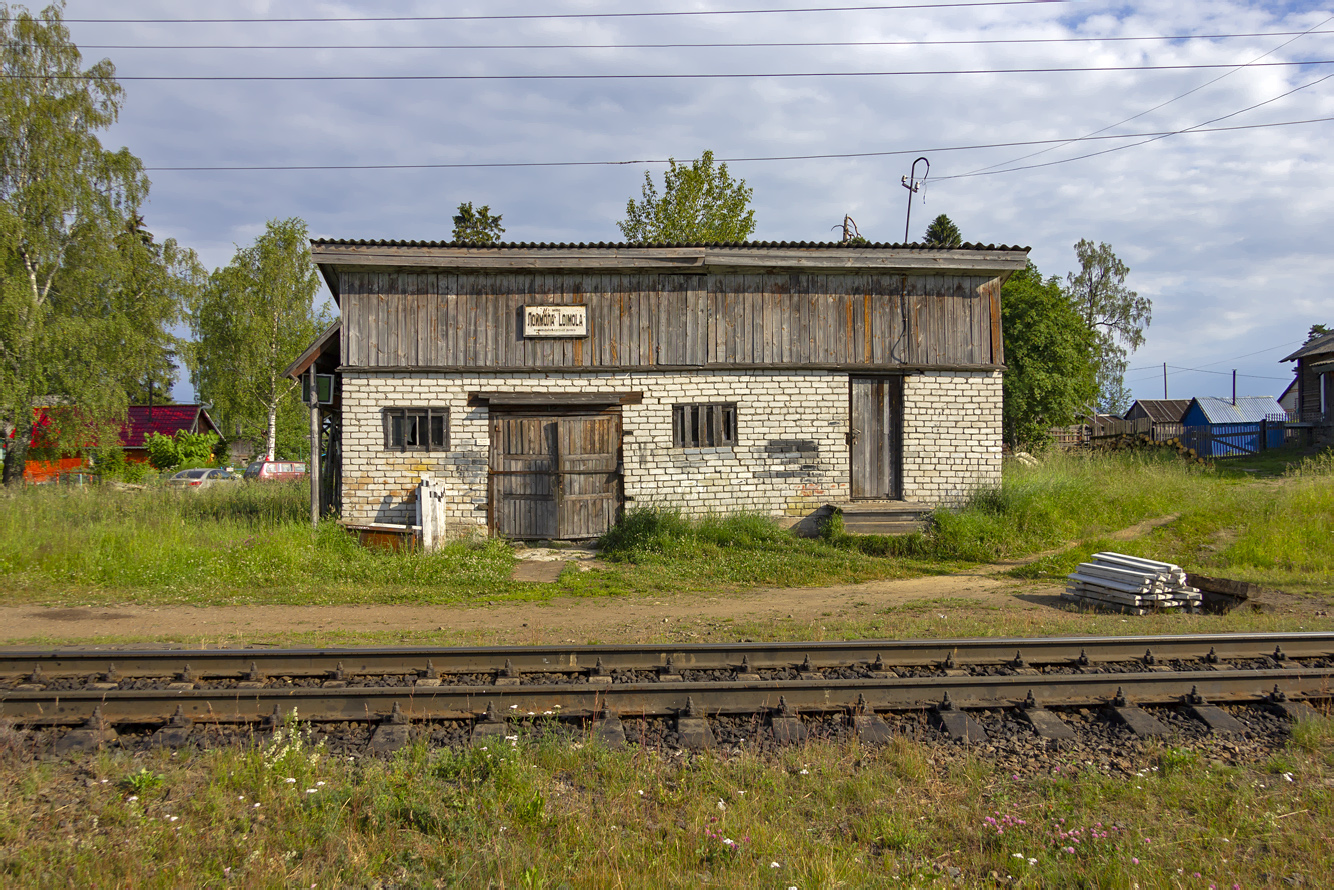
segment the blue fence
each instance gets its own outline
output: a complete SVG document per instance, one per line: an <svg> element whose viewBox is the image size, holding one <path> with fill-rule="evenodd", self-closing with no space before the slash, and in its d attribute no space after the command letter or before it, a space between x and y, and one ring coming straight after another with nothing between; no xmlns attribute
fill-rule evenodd
<svg viewBox="0 0 1334 890"><path fill-rule="evenodd" d="M1269 448L1283 447L1286 434L1284 421L1268 419L1256 422L1183 427L1180 438L1185 447L1193 448L1199 456L1219 458L1238 457L1257 454Z"/></svg>

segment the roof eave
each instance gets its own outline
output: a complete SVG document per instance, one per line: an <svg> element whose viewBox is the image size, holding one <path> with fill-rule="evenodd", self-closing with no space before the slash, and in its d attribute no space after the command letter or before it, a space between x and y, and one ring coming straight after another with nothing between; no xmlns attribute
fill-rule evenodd
<svg viewBox="0 0 1334 890"><path fill-rule="evenodd" d="M889 273L954 273L1006 275L1027 267L1028 248L999 247L947 249L912 247L783 246L779 247L721 246L682 246L666 247L625 245L585 247L490 247L312 242L312 255L327 281L336 279L338 269L399 267L403 268L472 271L505 270L558 271L608 271L637 270L701 272L729 270L758 271L766 269L837 271L871 270Z"/></svg>
<svg viewBox="0 0 1334 890"><path fill-rule="evenodd" d="M341 317L336 320L321 334L314 341L295 361L284 370L283 375L297 380L320 356L333 337L337 335L341 328Z"/></svg>

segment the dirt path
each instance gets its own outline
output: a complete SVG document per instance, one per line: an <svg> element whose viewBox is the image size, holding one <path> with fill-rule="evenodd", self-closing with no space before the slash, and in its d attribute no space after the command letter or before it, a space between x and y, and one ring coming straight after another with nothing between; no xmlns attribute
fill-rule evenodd
<svg viewBox="0 0 1334 890"><path fill-rule="evenodd" d="M211 646L263 640L269 634L338 631L351 633L444 631L451 636L477 636L493 643L538 644L571 641L636 642L679 621L793 619L803 621L834 615L847 620L910 601L946 598L1009 608L1038 609L1057 604L1061 586L1033 586L979 572L816 588L759 589L739 594L605 599L563 598L544 603L512 603L430 606L394 605L295 606L124 606L80 608L0 607L0 644L29 640L81 640L143 638ZM1022 589L1025 595L1019 600L1013 594Z"/></svg>

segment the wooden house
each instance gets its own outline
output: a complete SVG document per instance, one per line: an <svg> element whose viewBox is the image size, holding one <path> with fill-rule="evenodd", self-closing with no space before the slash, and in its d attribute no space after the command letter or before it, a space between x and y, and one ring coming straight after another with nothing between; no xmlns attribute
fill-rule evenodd
<svg viewBox="0 0 1334 890"><path fill-rule="evenodd" d="M485 532L517 538L588 538L604 533L627 505L669 507L691 514L753 511L796 519L829 504L955 503L999 481L1001 461L1001 284L1027 262L1027 248L767 243L708 245L544 244L469 245L449 243L315 240L312 253L340 309L340 319L287 370L322 387L326 501L349 525L412 524L414 489L423 475L442 485L448 534Z"/></svg>
<svg viewBox="0 0 1334 890"><path fill-rule="evenodd" d="M1180 424L1185 413L1189 407L1191 400L1187 399L1139 399L1134 402L1124 415L1124 419L1129 420L1147 419L1156 424Z"/></svg>
<svg viewBox="0 0 1334 890"><path fill-rule="evenodd" d="M1285 362L1296 361L1297 406L1297 420L1302 423L1323 426L1334 424L1334 333L1327 333L1311 339L1299 349L1280 361Z"/></svg>

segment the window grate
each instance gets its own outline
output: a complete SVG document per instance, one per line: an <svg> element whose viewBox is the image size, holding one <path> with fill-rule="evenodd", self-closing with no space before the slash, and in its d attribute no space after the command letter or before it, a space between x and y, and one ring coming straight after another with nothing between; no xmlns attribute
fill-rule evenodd
<svg viewBox="0 0 1334 890"><path fill-rule="evenodd" d="M385 450L410 451L449 451L449 408L414 408L394 407L383 409Z"/></svg>
<svg viewBox="0 0 1334 890"><path fill-rule="evenodd" d="M735 446L737 438L737 406L733 403L705 403L707 404L673 405L673 446L677 448L699 448Z"/></svg>

